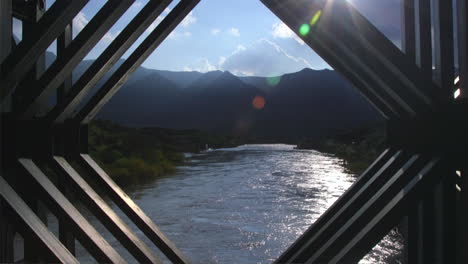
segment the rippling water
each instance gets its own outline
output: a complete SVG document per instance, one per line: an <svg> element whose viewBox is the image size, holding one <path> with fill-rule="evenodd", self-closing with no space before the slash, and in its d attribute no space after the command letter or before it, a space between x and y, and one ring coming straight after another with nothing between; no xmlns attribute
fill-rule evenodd
<svg viewBox="0 0 468 264"><path fill-rule="evenodd" d="M192 155L186 165L179 168L175 174L139 188L129 194L193 263L271 263L345 191L356 178L345 172L338 159L312 150L296 150L290 145L274 144L276 145L247 145L229 149L223 149ZM401 240L395 233L385 238L361 263L378 263L401 252ZM110 239L111 244L118 246L117 241ZM83 255L82 260L89 260Z"/></svg>

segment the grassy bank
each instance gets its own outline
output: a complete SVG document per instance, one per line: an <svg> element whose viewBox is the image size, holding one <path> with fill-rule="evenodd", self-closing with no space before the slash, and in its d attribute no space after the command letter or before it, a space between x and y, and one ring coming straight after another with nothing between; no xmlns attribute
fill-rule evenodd
<svg viewBox="0 0 468 264"><path fill-rule="evenodd" d="M126 186L148 182L156 178L173 173L176 167L184 162L184 157L183 152L198 152L208 147L216 148L225 147L232 147L240 144L240 140L233 137L212 134L194 130L177 130L153 127L145 128L139 128L122 126L109 121L97 120L90 123L89 134L89 141L90 153L116 182L122 186Z"/></svg>

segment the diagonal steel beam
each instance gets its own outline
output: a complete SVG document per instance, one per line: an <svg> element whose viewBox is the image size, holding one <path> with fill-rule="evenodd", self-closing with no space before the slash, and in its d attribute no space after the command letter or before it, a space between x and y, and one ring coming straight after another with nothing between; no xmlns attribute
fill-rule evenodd
<svg viewBox="0 0 468 264"><path fill-rule="evenodd" d="M369 53L369 47L362 48L364 45L352 41L357 39L353 35L346 31L341 31L341 34L336 35L339 30L331 32L328 27L320 27L315 31L328 36L328 38L335 42L336 49L334 51L344 56L345 60L349 63L362 70L363 76L367 76L367 78L375 81L378 85L373 89L383 91L379 93L390 101L402 116L414 116L419 113L427 112L429 109L422 101L414 99L408 90L401 89L401 91L397 91L393 88L403 86L399 79L394 76L387 69L382 67L377 57Z"/></svg>
<svg viewBox="0 0 468 264"><path fill-rule="evenodd" d="M177 5L150 34L116 71L100 89L80 111L75 118L76 121L84 124L88 123L121 87L130 76L151 54L185 17L198 3L201 0L181 0Z"/></svg>
<svg viewBox="0 0 468 264"><path fill-rule="evenodd" d="M25 89L21 103L18 109L20 117L24 119L32 118L37 112L38 106L45 100L51 96L54 91L66 80L73 70L106 33L121 16L136 0L109 0L98 12L65 50L63 56L59 56L55 62L50 67L39 79L34 89Z"/></svg>
<svg viewBox="0 0 468 264"><path fill-rule="evenodd" d="M94 86L111 68L131 45L145 32L150 25L173 0L153 0L148 2L145 6L112 42L106 49L83 74L76 82L68 94L64 97L63 101L58 103L47 116L47 119L54 122L62 122L71 115L71 114Z"/></svg>
<svg viewBox="0 0 468 264"><path fill-rule="evenodd" d="M0 175L0 199L3 198L20 220L26 226L29 233L43 244L48 253L55 258L47 261L66 263L79 263L77 259L69 252L47 228L43 223L36 215L26 204L23 200Z"/></svg>
<svg viewBox="0 0 468 264"><path fill-rule="evenodd" d="M378 80L373 79L368 76L368 74L359 67L347 63L349 55L338 53L333 43L334 37L333 35L331 39L325 36L319 38L315 37L311 34L301 37L305 42L336 70L346 78L352 82L355 86L386 118L392 118L399 117L408 113L396 108L398 108L396 103L387 95L375 89L377 87L381 85ZM287 2L280 4L269 1L265 1L264 3L269 9L292 29L299 29L304 22L304 19L296 15L293 10L287 8Z"/></svg>
<svg viewBox="0 0 468 264"><path fill-rule="evenodd" d="M89 174L91 180L96 181L100 188L103 188L109 197L135 224L161 251L168 259L175 263L189 263L185 256L179 250L164 234L133 200L129 198L127 194L121 189L89 155L85 154L81 154L76 158L81 167L85 169Z"/></svg>
<svg viewBox="0 0 468 264"><path fill-rule="evenodd" d="M356 56L348 50L348 42L342 43L336 40L336 34L327 34L325 29L320 37L315 34L308 34L301 37L306 43L339 72L355 84L356 88L362 92L385 116L391 118L407 116L415 112L411 110L409 112L402 107L401 98L387 87L384 89L377 89L385 85L379 78L372 74L373 68L365 65L361 58ZM287 7L293 2L274 3L270 0L266 0L268 3L267 7L274 13L292 29L297 29L301 27L306 19L302 16L297 16L297 10ZM316 11L321 9L315 8ZM310 11L312 15L314 12ZM300 8L293 5L296 8Z"/></svg>
<svg viewBox="0 0 468 264"><path fill-rule="evenodd" d="M344 76L344 78L349 80L364 97L381 113L384 118L388 119L401 117L405 113L399 113L402 111L393 106L396 104L385 98L373 88L379 85L378 81L366 77L366 73L359 68L355 67L350 67L350 65L344 62L345 55L337 54L330 49L326 43L327 39L315 39L306 43L322 56L327 62L331 66L335 69L340 69L336 71Z"/></svg>
<svg viewBox="0 0 468 264"><path fill-rule="evenodd" d="M440 163L440 158L434 158L426 163L415 176L412 177L411 181L407 184L390 200L386 204L365 226L357 235L353 238L331 259L329 263L356 263L370 251L374 245L380 241L400 220L408 209L423 197L427 189L439 181L442 174L436 172Z"/></svg>
<svg viewBox="0 0 468 264"><path fill-rule="evenodd" d="M377 168L377 172L371 175L372 177L365 182L362 186L358 186L358 189L354 191L353 195L344 200L339 208L326 217L326 221L322 221L318 222L317 227L311 227L311 231L307 233L308 238L294 253L290 258L285 261L279 263L303 263L311 256L311 252L315 252L319 250L321 246L325 243L330 236L338 231L347 220L355 214L357 208L371 198L374 193L374 190L380 188L400 167L407 159L407 155L399 151L391 156L382 166Z"/></svg>
<svg viewBox="0 0 468 264"><path fill-rule="evenodd" d="M329 208L315 221L313 225L309 228L274 262L277 263L288 263L291 258L299 251L304 244L313 237L315 233L319 231L334 215L340 211L352 197L364 187L364 186L371 178L373 176L395 155L397 151L392 149L387 149L366 169L353 185L348 188L343 195L339 197L337 201Z"/></svg>
<svg viewBox="0 0 468 264"><path fill-rule="evenodd" d="M378 214L379 210L387 205L389 201L403 189L420 169L426 165L428 160L420 155L413 155L392 177L381 186L373 190L373 194L371 198L358 206L352 216L346 219L346 222L336 231L328 234L327 240L315 250L310 252L308 256L304 259L303 263L320 263L329 262L346 244L350 240L359 232L361 231L370 220Z"/></svg>
<svg viewBox="0 0 468 264"><path fill-rule="evenodd" d="M31 186L36 186L37 195L49 206L49 209L57 215L68 220L76 232L76 236L81 243L98 262L113 263L125 263L125 261L119 254L96 230L79 212L54 185L35 163L31 159L21 158L18 161L21 172L28 176L28 181ZM18 188L21 188L18 186L14 186Z"/></svg>
<svg viewBox="0 0 468 264"><path fill-rule="evenodd" d="M89 0L61 0L54 3L38 22L36 30L36 36L26 41L22 41L17 47L3 62L0 66L0 104L2 104L5 97L10 94L21 80L28 72L41 55L45 52L48 47L62 32L65 27L72 22L72 20Z"/></svg>
<svg viewBox="0 0 468 264"><path fill-rule="evenodd" d="M344 1L311 1L301 0L295 1L261 0L264 4L293 29L297 29L303 24L309 24L310 19L320 10L322 15L320 19L312 25L309 34L302 38L308 43L323 39L327 39L328 46L333 52L346 54L356 57L352 60L344 60L351 67L367 67L368 75L373 78L382 78L387 87L378 86L374 88L379 92L388 97L392 96L398 101L397 95L403 94L404 103L408 106L412 106L416 103L426 106L417 112L424 112L433 108L436 103L433 95L425 82L419 68L411 61L392 43L350 5ZM344 43L336 40L344 31L352 38ZM364 56L357 57L348 49L342 49L351 46L354 51L359 50Z"/></svg>
<svg viewBox="0 0 468 264"><path fill-rule="evenodd" d="M68 185L74 192L78 194L79 199L97 218L121 243L135 258L137 260L142 263L163 263L144 242L140 240L136 234L131 229L107 204L89 185L72 167L63 157L54 156L49 162L58 175L64 178Z"/></svg>

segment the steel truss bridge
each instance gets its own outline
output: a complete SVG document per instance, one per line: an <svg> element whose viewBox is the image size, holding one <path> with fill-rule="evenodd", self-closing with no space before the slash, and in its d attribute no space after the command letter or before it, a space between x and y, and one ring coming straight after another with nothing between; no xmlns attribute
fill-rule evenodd
<svg viewBox="0 0 468 264"><path fill-rule="evenodd" d="M402 0L402 49L398 48L350 4L343 0L260 0L291 29L297 30L305 25L309 33L300 35L303 41L360 91L387 121L387 135L388 147L343 195L295 242L277 259L275 263L356 263L394 227L403 219L407 224L407 263L468 263L468 222L467 172L468 106L466 101L468 80L467 0ZM45 0L0 0L0 96L1 110L0 231L0 262L14 262L14 237L17 232L24 238L24 262L52 262L75 263L75 240L79 241L98 262L122 263L126 261L80 213L70 201L78 199L140 263L162 263L161 259L105 202L111 200L172 263L190 263L187 259L153 222L115 183L88 153L87 131L89 122L132 74L197 4L201 0L181 0L117 69L88 102L84 100L96 84L161 14L173 0L150 0L92 64L76 82L72 83L72 71L132 4L135 0L108 0L75 38L72 33L72 20L90 0L57 0L46 10ZM52 235L44 219L46 210L52 212L59 221L59 236ZM56 40L58 58L45 70L44 52ZM22 21L22 40L18 44L13 40L12 27L13 17ZM57 99L52 109L47 107L48 98L55 94Z"/></svg>

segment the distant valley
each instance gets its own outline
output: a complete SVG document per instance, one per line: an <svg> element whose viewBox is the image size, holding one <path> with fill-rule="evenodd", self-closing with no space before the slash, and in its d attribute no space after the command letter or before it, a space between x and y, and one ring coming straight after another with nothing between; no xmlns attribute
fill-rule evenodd
<svg viewBox="0 0 468 264"><path fill-rule="evenodd" d="M139 67L120 90L102 109L96 118L108 120L129 126L144 127L162 127L176 129L194 129L237 136L245 136L256 138L318 138L369 125L381 120L380 115L357 90L334 71L305 69L301 71L272 78L258 77L238 77L228 72L216 71L204 73L196 72L176 72L156 70ZM92 61L83 61L74 72L75 81L92 62ZM263 108L257 109L252 104L255 97L262 97L266 103ZM49 53L48 62L53 59Z"/></svg>

